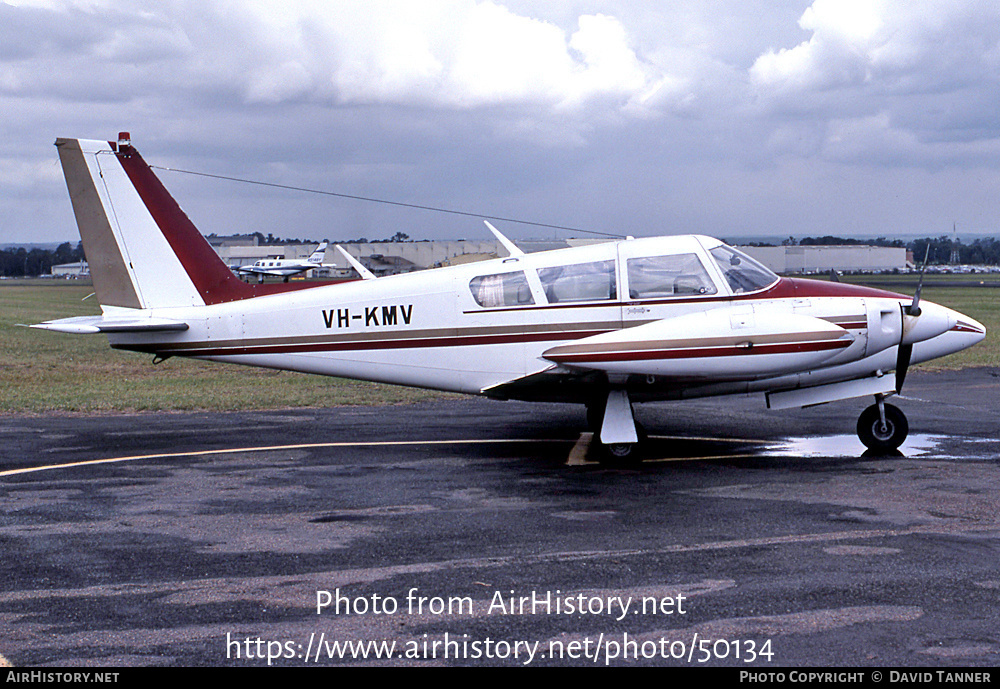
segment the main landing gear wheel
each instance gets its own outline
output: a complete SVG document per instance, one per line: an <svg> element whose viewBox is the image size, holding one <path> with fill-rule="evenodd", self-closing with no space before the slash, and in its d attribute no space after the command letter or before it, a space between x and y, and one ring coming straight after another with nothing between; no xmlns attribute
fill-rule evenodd
<svg viewBox="0 0 1000 689"><path fill-rule="evenodd" d="M908 422L902 411L890 404L883 404L885 420L883 425L878 403L867 408L859 417L857 428L858 435L863 444L872 450L882 452L890 452L898 449L905 440L908 433Z"/></svg>
<svg viewBox="0 0 1000 689"><path fill-rule="evenodd" d="M620 462L632 460L636 457L639 443L617 443L616 444L602 445L602 448L607 455L609 459L615 462Z"/></svg>

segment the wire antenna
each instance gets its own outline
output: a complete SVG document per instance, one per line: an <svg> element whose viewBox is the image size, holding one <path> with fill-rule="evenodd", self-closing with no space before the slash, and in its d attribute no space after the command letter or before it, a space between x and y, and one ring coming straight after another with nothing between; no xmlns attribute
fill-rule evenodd
<svg viewBox="0 0 1000 689"><path fill-rule="evenodd" d="M150 165L150 169L155 169L209 178L301 192L375 203L420 210L450 214L481 219L489 219L550 229L562 230L614 238L624 238L624 235L608 233L572 227L504 217L490 214L484 214L369 197L274 183L181 169Z"/></svg>

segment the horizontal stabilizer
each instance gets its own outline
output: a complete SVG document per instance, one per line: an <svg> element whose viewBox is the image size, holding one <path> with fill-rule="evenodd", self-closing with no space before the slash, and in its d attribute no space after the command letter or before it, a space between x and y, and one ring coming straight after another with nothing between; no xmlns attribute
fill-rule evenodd
<svg viewBox="0 0 1000 689"><path fill-rule="evenodd" d="M188 329L188 324L182 321L160 318L115 317L99 316L83 316L49 321L29 326L34 328L74 334L116 333L129 332L183 331Z"/></svg>

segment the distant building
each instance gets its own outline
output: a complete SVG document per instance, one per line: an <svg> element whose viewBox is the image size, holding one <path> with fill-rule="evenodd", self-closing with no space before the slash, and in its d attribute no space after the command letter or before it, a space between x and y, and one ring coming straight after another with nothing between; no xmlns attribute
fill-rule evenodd
<svg viewBox="0 0 1000 689"><path fill-rule="evenodd" d="M904 248L849 245L814 245L765 247L743 246L739 248L778 274L826 273L832 270L854 272L875 272L907 269L907 253ZM376 275L394 274L506 256L507 252L497 240L443 240L427 241L344 243L342 247ZM233 268L269 258L304 259L315 249L315 244L264 245L220 243L213 246L226 264ZM581 239L529 240L515 242L526 252L551 250L604 242L609 239ZM353 275L353 269L332 244L327 248L324 261L325 267L312 271L314 275L325 277L340 277Z"/></svg>
<svg viewBox="0 0 1000 689"><path fill-rule="evenodd" d="M205 237L213 247L258 246L259 242L257 235L225 235L221 236L213 234Z"/></svg>
<svg viewBox="0 0 1000 689"><path fill-rule="evenodd" d="M88 262L84 261L51 266L50 274L57 277L85 277L90 275Z"/></svg>
<svg viewBox="0 0 1000 689"><path fill-rule="evenodd" d="M789 246L767 247L743 246L737 247L765 265L773 271L781 274L826 273L831 270L853 272L882 272L896 269L903 270L907 268L907 252L905 248L856 245L811 245L807 246Z"/></svg>

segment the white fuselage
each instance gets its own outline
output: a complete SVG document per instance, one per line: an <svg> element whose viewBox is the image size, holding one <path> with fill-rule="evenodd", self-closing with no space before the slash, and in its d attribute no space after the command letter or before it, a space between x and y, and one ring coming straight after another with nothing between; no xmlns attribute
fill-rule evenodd
<svg viewBox="0 0 1000 689"><path fill-rule="evenodd" d="M594 371L628 384L637 400L793 389L864 377L895 368L896 347L907 334L907 319L900 310L908 298L874 290L821 282L785 280L742 292L711 252L722 243L707 238L687 236L628 240L320 287L206 306L152 309L151 316L182 320L190 327L184 332L112 334L114 347L174 355L468 393L540 399L567 399L567 393L551 383L557 378L573 379ZM957 352L981 340L986 330L964 315L924 302L923 333L914 344L913 363ZM657 268L644 268L649 257L685 256L694 266L657 285ZM529 384L533 376L545 377L545 387Z"/></svg>

